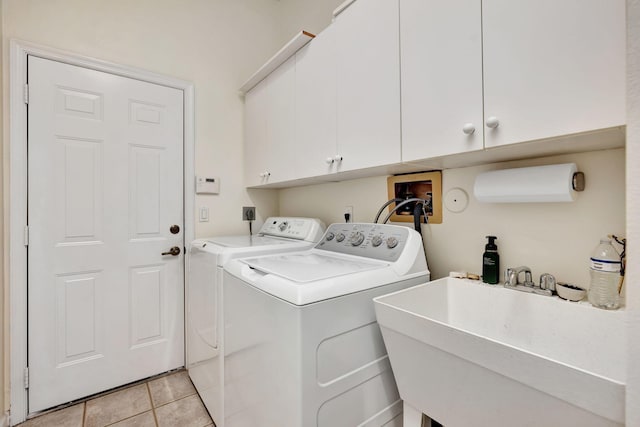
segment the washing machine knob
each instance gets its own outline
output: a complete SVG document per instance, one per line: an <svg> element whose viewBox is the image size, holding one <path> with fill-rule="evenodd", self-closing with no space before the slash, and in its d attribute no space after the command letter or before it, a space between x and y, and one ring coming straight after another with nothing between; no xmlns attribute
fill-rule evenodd
<svg viewBox="0 0 640 427"><path fill-rule="evenodd" d="M278 227L280 231L285 231L288 227L289 225L287 221L282 221L284 222L280 223Z"/></svg>
<svg viewBox="0 0 640 427"><path fill-rule="evenodd" d="M357 231L351 234L349 241L350 242L352 246L358 246L362 244L364 240L365 236L362 232Z"/></svg>
<svg viewBox="0 0 640 427"><path fill-rule="evenodd" d="M337 242L341 242L344 241L345 237L346 236L342 233L339 233L336 237Z"/></svg>
<svg viewBox="0 0 640 427"><path fill-rule="evenodd" d="M383 240L381 236L379 235L377 235L373 237L371 241L373 246L376 247L380 246L382 244Z"/></svg>
<svg viewBox="0 0 640 427"><path fill-rule="evenodd" d="M387 243L387 247L391 249L395 248L398 244L399 242L397 238L392 236L392 237L387 238L386 243Z"/></svg>
<svg viewBox="0 0 640 427"><path fill-rule="evenodd" d="M330 241L334 239L335 235L333 232L329 232L328 234L327 232L326 239L328 241Z"/></svg>

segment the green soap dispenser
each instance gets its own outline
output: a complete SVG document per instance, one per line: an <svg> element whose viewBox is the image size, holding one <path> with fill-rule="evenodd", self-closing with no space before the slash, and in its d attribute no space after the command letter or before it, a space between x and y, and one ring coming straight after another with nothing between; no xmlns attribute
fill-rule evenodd
<svg viewBox="0 0 640 427"><path fill-rule="evenodd" d="M483 253L482 276L483 282L490 284L497 284L499 281L499 273L500 269L499 262L499 255L497 251L497 245L495 244L496 236L486 236L488 242L485 246L485 252Z"/></svg>

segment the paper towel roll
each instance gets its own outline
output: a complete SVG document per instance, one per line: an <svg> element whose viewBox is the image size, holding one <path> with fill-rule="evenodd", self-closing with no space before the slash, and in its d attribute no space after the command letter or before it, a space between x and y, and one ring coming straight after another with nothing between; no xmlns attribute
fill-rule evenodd
<svg viewBox="0 0 640 427"><path fill-rule="evenodd" d="M474 195L479 202L500 203L545 202L569 202L575 199L575 192L572 184L574 175L577 171L577 167L574 163L532 167L492 171L479 174L476 178L474 188Z"/></svg>

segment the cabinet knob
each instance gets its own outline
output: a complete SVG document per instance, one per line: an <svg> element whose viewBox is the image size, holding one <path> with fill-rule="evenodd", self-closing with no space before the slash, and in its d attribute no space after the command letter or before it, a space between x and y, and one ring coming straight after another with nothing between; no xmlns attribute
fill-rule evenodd
<svg viewBox="0 0 640 427"><path fill-rule="evenodd" d="M334 161L337 162L341 162L343 159L344 158L340 155L335 155L334 157Z"/></svg>
<svg viewBox="0 0 640 427"><path fill-rule="evenodd" d="M475 130L475 126L471 123L467 123L463 125L463 129L462 129L464 134L469 135L473 134Z"/></svg>
<svg viewBox="0 0 640 427"><path fill-rule="evenodd" d="M270 172L266 171L261 173L258 175L262 178L265 178L270 176Z"/></svg>
<svg viewBox="0 0 640 427"><path fill-rule="evenodd" d="M265 173L266 172L263 172L259 174L259 177L264 178L266 176Z"/></svg>
<svg viewBox="0 0 640 427"><path fill-rule="evenodd" d="M332 165L330 164L334 163L334 159L331 157L327 157L325 161L327 164Z"/></svg>
<svg viewBox="0 0 640 427"><path fill-rule="evenodd" d="M494 116L490 116L486 121L486 126L489 128L494 129L498 127L499 126L499 122L498 118Z"/></svg>

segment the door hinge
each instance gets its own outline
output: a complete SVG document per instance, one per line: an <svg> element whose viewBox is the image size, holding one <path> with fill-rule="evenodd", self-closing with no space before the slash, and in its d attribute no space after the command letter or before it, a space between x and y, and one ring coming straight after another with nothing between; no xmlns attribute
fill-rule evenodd
<svg viewBox="0 0 640 427"><path fill-rule="evenodd" d="M27 224L24 228L24 244L25 246L29 246L29 227Z"/></svg>
<svg viewBox="0 0 640 427"><path fill-rule="evenodd" d="M24 372L24 388L27 389L29 388L29 368L27 367L25 367Z"/></svg>
<svg viewBox="0 0 640 427"><path fill-rule="evenodd" d="M24 95L24 102L25 104L29 104L29 86L28 84L24 84L23 97Z"/></svg>

